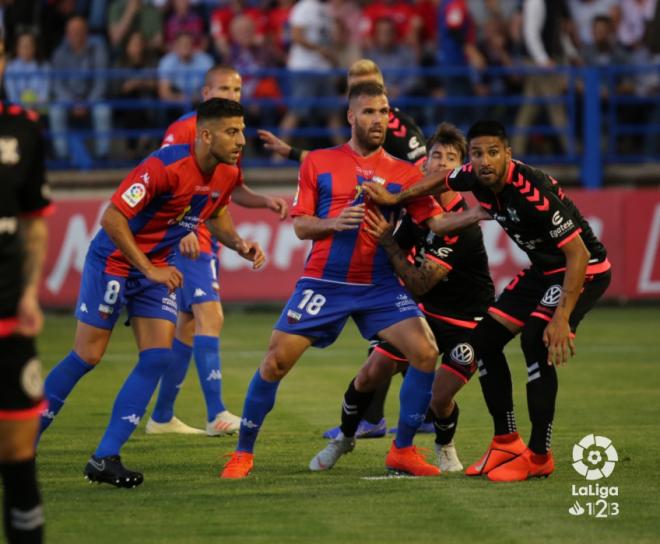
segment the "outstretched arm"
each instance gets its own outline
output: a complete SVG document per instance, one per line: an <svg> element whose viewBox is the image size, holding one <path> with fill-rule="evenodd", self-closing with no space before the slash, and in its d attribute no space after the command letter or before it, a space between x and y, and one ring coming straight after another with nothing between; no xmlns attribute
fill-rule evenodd
<svg viewBox="0 0 660 544"><path fill-rule="evenodd" d="M232 192L232 200L240 206L248 208L266 208L278 214L281 220L285 220L288 215L288 205L284 199L277 197L272 197L254 192L245 185L237 185Z"/></svg>
<svg viewBox="0 0 660 544"><path fill-rule="evenodd" d="M441 169L439 171L429 174L408 188L396 194L390 192L381 184L374 182L366 182L361 185L366 195L373 200L376 204L388 206L395 206L409 201L417 197L431 195L441 193L450 189L445 182L446 177L453 169Z"/></svg>
<svg viewBox="0 0 660 544"><path fill-rule="evenodd" d="M223 206L217 210L211 218L207 220L207 225L212 234L216 237L221 244L235 251L245 259L253 262L253 269L260 269L265 263L265 254L257 242L244 240L238 233L235 228L232 218L227 206Z"/></svg>
<svg viewBox="0 0 660 544"><path fill-rule="evenodd" d="M264 143L264 148L290 160L297 160L301 163L308 154L308 150L301 150L292 146L276 136L271 131L260 129L257 132L259 137Z"/></svg>
<svg viewBox="0 0 660 544"><path fill-rule="evenodd" d="M492 219L486 210L479 206L475 206L463 212L455 213L445 213L434 216L426 220L426 224L432 231L441 236L449 234L453 232L461 230L482 220L487 220Z"/></svg>
<svg viewBox="0 0 660 544"><path fill-rule="evenodd" d="M396 273L413 295L420 296L426 293L449 273L449 269L426 258L419 268L408 260L406 255L397 243L393 236L394 226L385 219L379 211L368 210L365 215L365 230L377 239L387 253Z"/></svg>

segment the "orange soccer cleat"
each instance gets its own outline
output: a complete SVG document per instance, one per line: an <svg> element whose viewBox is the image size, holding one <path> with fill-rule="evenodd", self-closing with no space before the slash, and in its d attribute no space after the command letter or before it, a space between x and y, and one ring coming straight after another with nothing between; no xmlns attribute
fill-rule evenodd
<svg viewBox="0 0 660 544"><path fill-rule="evenodd" d="M496 435L491 442L487 451L479 460L471 465L465 470L465 474L469 476L478 476L487 474L495 468L519 456L526 450L526 446L517 432L501 435Z"/></svg>
<svg viewBox="0 0 660 544"><path fill-rule="evenodd" d="M423 456L418 452L415 446L399 448L393 443L387 455L385 463L388 470L396 472L408 474L412 476L436 476L440 475L440 469L436 466L427 462Z"/></svg>
<svg viewBox="0 0 660 544"><path fill-rule="evenodd" d="M251 453L240 451L236 451L231 454L231 457L225 465L219 478L226 479L241 479L246 478L253 468L254 462L254 455Z"/></svg>
<svg viewBox="0 0 660 544"><path fill-rule="evenodd" d="M546 454L537 454L526 448L522 454L515 458L499 466L488 473L488 478L493 481L507 482L520 481L526 480L530 478L548 477L554 470L554 460L551 451Z"/></svg>

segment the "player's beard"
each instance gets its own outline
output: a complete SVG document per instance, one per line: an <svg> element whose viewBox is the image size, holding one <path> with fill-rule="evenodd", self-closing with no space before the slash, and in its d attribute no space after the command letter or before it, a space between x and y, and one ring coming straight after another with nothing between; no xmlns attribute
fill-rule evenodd
<svg viewBox="0 0 660 544"><path fill-rule="evenodd" d="M355 128L355 137L359 146L369 152L375 151L382 146L385 140L386 133L386 129L384 129L377 142L374 137L370 135L369 128L366 128L356 123Z"/></svg>

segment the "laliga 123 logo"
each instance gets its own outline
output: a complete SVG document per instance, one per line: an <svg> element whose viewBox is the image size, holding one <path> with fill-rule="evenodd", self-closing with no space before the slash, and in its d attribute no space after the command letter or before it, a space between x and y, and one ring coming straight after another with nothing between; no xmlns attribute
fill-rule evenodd
<svg viewBox="0 0 660 544"><path fill-rule="evenodd" d="M579 443L575 444L573 448L573 467L577 473L589 480L598 480L611 475L618 460L618 455L616 450L613 445L611 440L606 437L589 434L582 438Z"/></svg>
<svg viewBox="0 0 660 544"><path fill-rule="evenodd" d="M609 438L592 434L584 436L573 448L572 457L575 471L589 481L595 481L607 478L613 473L616 463L619 459L617 452ZM574 503L568 510L572 516L580 516L586 513L590 517L605 518L618 516L620 512L619 503L612 501L612 497L619 497L618 486L609 486L605 484L591 484L585 485L571 485L571 495L576 498Z"/></svg>

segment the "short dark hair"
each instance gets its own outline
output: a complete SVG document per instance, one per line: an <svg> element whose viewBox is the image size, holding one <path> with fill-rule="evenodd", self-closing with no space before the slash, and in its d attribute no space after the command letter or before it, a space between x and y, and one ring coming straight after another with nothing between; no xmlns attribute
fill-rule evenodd
<svg viewBox="0 0 660 544"><path fill-rule="evenodd" d="M386 94L385 88L382 84L371 81L364 81L351 86L348 90L348 100L350 101L354 98L362 96L374 97Z"/></svg>
<svg viewBox="0 0 660 544"><path fill-rule="evenodd" d="M199 104L196 109L197 115L197 122L213 119L217 119L233 117L244 117L244 111L242 105L237 101L221 98L212 98Z"/></svg>
<svg viewBox="0 0 660 544"><path fill-rule="evenodd" d="M455 148L459 152L461 161L465 160L467 153L467 142L465 137L458 127L448 122L442 122L437 128L426 144L427 151L430 152L433 147L438 144Z"/></svg>
<svg viewBox="0 0 660 544"><path fill-rule="evenodd" d="M503 141L506 144L508 144L508 139L505 128L499 121L491 120L480 120L473 124L468 131L467 138L468 143L475 138L483 136L491 136L496 137Z"/></svg>
<svg viewBox="0 0 660 544"><path fill-rule="evenodd" d="M601 14L596 16L592 19L592 25L594 25L598 23L604 23L610 26L613 22L611 17L607 15Z"/></svg>

